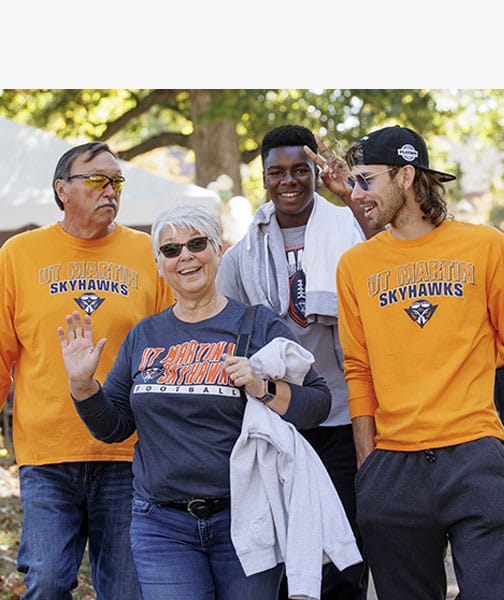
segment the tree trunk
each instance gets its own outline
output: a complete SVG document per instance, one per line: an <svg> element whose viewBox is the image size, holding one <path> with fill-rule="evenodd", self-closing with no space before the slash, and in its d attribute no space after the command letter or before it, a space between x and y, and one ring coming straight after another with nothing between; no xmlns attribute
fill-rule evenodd
<svg viewBox="0 0 504 600"><path fill-rule="evenodd" d="M224 118L207 124L202 118L210 105L213 94L219 92L214 90L190 90L191 104L191 113L193 125L193 150L198 158L196 162L195 183L205 188L209 182L215 181L220 175L228 175L233 182L232 196L242 195L240 167L241 160L238 135L236 129L236 123Z"/></svg>

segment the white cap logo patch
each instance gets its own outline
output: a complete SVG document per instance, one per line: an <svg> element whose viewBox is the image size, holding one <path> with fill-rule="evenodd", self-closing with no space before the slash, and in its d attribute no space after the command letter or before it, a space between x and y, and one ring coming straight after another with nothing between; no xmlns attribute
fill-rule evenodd
<svg viewBox="0 0 504 600"><path fill-rule="evenodd" d="M405 144L397 150L398 155L400 156L405 160L410 162L415 160L418 156L418 152L415 147L410 144Z"/></svg>

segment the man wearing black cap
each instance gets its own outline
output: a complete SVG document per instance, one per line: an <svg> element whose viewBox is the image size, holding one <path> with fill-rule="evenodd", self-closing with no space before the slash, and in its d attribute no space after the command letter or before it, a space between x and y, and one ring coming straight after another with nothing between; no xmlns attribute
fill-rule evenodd
<svg viewBox="0 0 504 600"><path fill-rule="evenodd" d="M504 234L489 226L464 223L447 217L444 184L456 177L430 168L425 140L412 129L396 126L373 131L351 147L346 154L352 201L359 204L372 227L386 230L344 252L337 270L340 330L351 415L359 466L356 481L358 521L379 599L384 600L440 600L446 597L446 579L443 558L450 541L461 598L476 600L504 598L504 430L493 401L496 356L504 347Z"/></svg>

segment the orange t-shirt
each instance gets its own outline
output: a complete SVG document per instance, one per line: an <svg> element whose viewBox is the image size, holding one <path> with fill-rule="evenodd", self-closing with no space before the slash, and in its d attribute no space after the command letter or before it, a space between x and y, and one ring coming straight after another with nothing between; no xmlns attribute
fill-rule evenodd
<svg viewBox="0 0 504 600"><path fill-rule="evenodd" d="M504 338L504 235L492 227L451 221L447 221L425 236L412 240L398 240L387 230L347 251L340 260L337 275L341 343L345 357L345 377L348 384L351 417L374 415L377 432L375 440L377 448L408 451L453 445L486 436L494 436L504 440L504 429L495 410L493 391L498 348L502 347Z"/></svg>
<svg viewBox="0 0 504 600"><path fill-rule="evenodd" d="M131 460L135 436L120 444L106 444L93 438L77 414L70 396L67 375L63 365L57 327L65 324L65 316L77 309L91 315L95 340L106 337L107 341L96 376L98 380L104 381L125 335L139 320L168 306L173 302L173 292L158 274L148 234L118 225L110 235L100 239L84 240L70 236L57 224L19 234L7 240L0 250L0 409L5 401L11 384L11 374L14 366L13 435L17 465L37 465L66 462L89 461Z"/></svg>

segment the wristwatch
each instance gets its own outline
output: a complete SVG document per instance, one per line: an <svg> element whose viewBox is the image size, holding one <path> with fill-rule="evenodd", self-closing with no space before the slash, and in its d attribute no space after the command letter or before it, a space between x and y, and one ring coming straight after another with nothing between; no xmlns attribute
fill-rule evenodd
<svg viewBox="0 0 504 600"><path fill-rule="evenodd" d="M266 393L262 397L256 398L259 401L264 404L266 404L272 400L275 396L277 392L277 388L276 383L272 380L268 379L264 381L266 385L265 384Z"/></svg>

